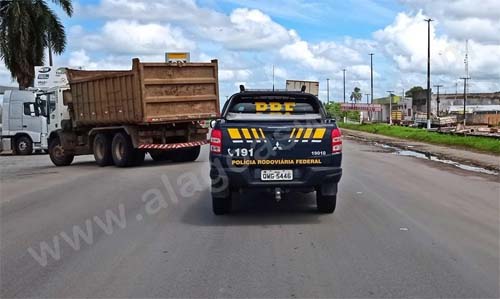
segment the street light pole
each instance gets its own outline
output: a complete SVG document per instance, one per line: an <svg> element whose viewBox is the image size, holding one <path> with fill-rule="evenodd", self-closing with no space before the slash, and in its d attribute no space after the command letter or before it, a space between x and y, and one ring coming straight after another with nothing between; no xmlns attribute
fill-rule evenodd
<svg viewBox="0 0 500 299"><path fill-rule="evenodd" d="M392 106L393 92L395 91L389 90L391 91L386 91L388 92L390 96L389 97L389 124L392 125Z"/></svg>
<svg viewBox="0 0 500 299"><path fill-rule="evenodd" d="M328 105L330 103L329 94L330 89L329 87L329 83L330 79L329 78L325 79L327 80L327 101Z"/></svg>
<svg viewBox="0 0 500 299"><path fill-rule="evenodd" d="M427 129L430 129L431 127L430 111L431 97L430 75L430 47L430 24L433 20L430 18L425 20L428 24L428 41L427 70Z"/></svg>
<svg viewBox="0 0 500 299"><path fill-rule="evenodd" d="M371 104L373 104L373 55L375 54L371 53L368 55L370 55L370 59L371 75Z"/></svg>
<svg viewBox="0 0 500 299"><path fill-rule="evenodd" d="M440 87L443 87L443 85L435 85L433 86L437 88L437 110L436 114L438 118L439 116L439 112L440 96L439 98L440 94Z"/></svg>

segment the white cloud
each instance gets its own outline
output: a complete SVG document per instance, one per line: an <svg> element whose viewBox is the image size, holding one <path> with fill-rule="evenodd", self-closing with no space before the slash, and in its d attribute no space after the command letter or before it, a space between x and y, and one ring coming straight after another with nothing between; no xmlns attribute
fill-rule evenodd
<svg viewBox="0 0 500 299"><path fill-rule="evenodd" d="M444 31L450 38L459 39L470 39L480 43L494 43L498 44L500 41L500 1L496 0L454 0L450 1L436 0L401 0L405 3L416 10L422 10L426 14L437 20L442 26Z"/></svg>
<svg viewBox="0 0 500 299"><path fill-rule="evenodd" d="M218 42L223 43L226 48L236 50L257 50L270 49L289 42L294 34L292 31L288 31L282 26L272 21L271 18L260 11L254 9L238 8L233 11L229 17L228 23L223 26L208 26L199 28L201 35Z"/></svg>
<svg viewBox="0 0 500 299"><path fill-rule="evenodd" d="M149 55L171 51L189 51L195 49L195 43L185 37L183 31L179 28L174 27L168 24L164 25L153 23L143 24L133 20L116 20L106 22L99 32L87 34L79 27L72 28L70 37L76 41L75 46L85 48L92 51L108 51L117 54Z"/></svg>
<svg viewBox="0 0 500 299"><path fill-rule="evenodd" d="M416 73L422 73L426 72L427 55L427 23L422 20L428 17L419 12L414 15L403 13L398 14L393 24L388 26L382 30L377 31L374 36L381 46L386 54L394 61L401 72ZM435 28L441 24L437 23L432 26L431 33L431 67L434 75L444 75L450 81L464 75L465 42L461 40L453 39L444 34L438 35ZM500 44L492 45L471 40L469 44L469 68L471 76L477 79L487 79L498 80L500 75Z"/></svg>
<svg viewBox="0 0 500 299"><path fill-rule="evenodd" d="M86 5L82 6L77 10L78 14L84 17L101 17L111 19L131 19L149 22L172 22L195 23L204 26L213 26L222 23L227 16L212 9L203 8L196 4L195 0L158 0L154 1L146 0L102 0L96 5Z"/></svg>

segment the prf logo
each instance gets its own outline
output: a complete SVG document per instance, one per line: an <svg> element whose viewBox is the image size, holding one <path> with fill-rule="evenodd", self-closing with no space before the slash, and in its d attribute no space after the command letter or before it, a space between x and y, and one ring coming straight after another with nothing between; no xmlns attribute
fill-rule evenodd
<svg viewBox="0 0 500 299"><path fill-rule="evenodd" d="M278 102L255 102L256 113L261 113L282 114L289 114L294 111L294 110L296 103L294 102L286 102L282 103Z"/></svg>

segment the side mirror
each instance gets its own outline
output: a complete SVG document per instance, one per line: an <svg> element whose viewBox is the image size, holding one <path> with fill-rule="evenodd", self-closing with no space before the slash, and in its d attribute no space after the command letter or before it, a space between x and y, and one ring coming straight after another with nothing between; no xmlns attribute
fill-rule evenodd
<svg viewBox="0 0 500 299"><path fill-rule="evenodd" d="M217 120L211 120L210 123L210 127L212 130L215 126L217 122Z"/></svg>

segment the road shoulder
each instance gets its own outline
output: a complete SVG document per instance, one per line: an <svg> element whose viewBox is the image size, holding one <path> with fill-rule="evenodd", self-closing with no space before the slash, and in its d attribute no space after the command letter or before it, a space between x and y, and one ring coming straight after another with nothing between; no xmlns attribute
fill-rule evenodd
<svg viewBox="0 0 500 299"><path fill-rule="evenodd" d="M492 154L480 153L472 151L437 145L420 142L385 136L364 132L342 128L343 134L348 137L367 142L374 142L417 152L435 156L442 159L446 159L472 166L480 167L497 172L500 172L500 156Z"/></svg>

